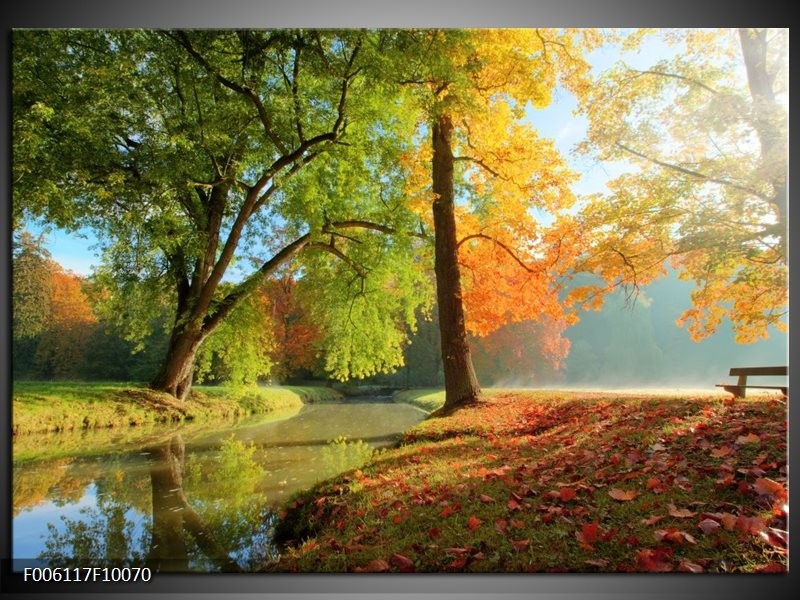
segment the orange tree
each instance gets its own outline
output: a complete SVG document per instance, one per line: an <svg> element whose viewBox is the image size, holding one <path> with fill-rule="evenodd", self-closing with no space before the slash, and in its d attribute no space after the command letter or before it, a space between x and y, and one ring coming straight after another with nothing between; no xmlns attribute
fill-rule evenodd
<svg viewBox="0 0 800 600"><path fill-rule="evenodd" d="M600 274L606 284L581 289L583 300L601 291L604 285L626 285L632 291L664 273L666 259L671 256L683 279L694 281L693 304L679 319L696 341L714 333L724 318L732 322L738 342L747 343L767 336L770 326L784 331L787 302L788 30L750 29L637 32L627 38L634 44L656 32L662 43L673 45L672 56L645 67L634 67L622 62L598 78L585 96L582 108L589 120L589 135L582 148L602 160L627 160L633 168L608 183L608 192L590 198L574 225L586 233L582 269Z"/></svg>
<svg viewBox="0 0 800 600"><path fill-rule="evenodd" d="M583 94L588 66L581 53L601 40L592 30L517 29L513 30L429 30L404 32L397 37L403 63L401 82L413 89L417 103L422 108L416 149L406 156L410 205L434 231L436 286L446 393L445 411L480 399L481 394L470 356L467 331L484 336L507 322L547 318L566 325L568 318L558 297L560 277L566 274L578 248L570 229L545 225L537 215L557 216L571 207L575 199L569 187L575 177L550 141L540 137L525 119L527 105L546 106L559 82L578 94Z"/></svg>

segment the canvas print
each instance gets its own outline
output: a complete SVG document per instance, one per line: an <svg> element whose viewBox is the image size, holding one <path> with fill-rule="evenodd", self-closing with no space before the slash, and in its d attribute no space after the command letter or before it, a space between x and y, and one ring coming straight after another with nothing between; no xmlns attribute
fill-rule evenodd
<svg viewBox="0 0 800 600"><path fill-rule="evenodd" d="M13 557L16 569L42 579L94 573L113 581L142 581L164 572L510 573L599 572L775 573L787 571L788 231L788 29L519 29L15 30L12 36Z"/></svg>

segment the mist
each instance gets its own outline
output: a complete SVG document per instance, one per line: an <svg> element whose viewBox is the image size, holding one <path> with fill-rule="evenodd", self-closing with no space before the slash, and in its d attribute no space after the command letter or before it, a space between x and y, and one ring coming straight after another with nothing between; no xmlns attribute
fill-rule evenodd
<svg viewBox="0 0 800 600"><path fill-rule="evenodd" d="M489 337L471 340L474 364L483 387L585 389L640 389L645 388L714 390L716 384L736 382L728 374L731 367L775 366L788 364L788 334L771 329L768 338L751 344L736 343L731 323L723 322L714 334L699 342L693 341L686 330L675 323L682 312L691 307L692 283L679 280L673 271L667 276L641 289L639 295L630 299L621 291L608 296L601 311L582 312L578 323L563 332L570 344L570 351L560 366L556 367L547 359L532 333L536 329L522 324L505 325L500 331L514 331L518 338L530 335L530 341L520 346L503 348L498 338ZM435 321L421 321L406 353L406 365L395 374L379 377L380 383L404 387L439 387L443 385L437 326ZM785 378L758 377L758 383L778 385L785 383Z"/></svg>

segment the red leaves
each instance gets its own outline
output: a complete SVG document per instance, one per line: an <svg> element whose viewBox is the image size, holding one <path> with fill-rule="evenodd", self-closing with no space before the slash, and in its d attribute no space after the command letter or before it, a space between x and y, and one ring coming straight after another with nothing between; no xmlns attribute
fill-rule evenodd
<svg viewBox="0 0 800 600"><path fill-rule="evenodd" d="M599 525L600 524L596 521L588 524L583 524L582 527L581 534L584 542L591 544L597 541Z"/></svg>
<svg viewBox="0 0 800 600"><path fill-rule="evenodd" d="M743 515L739 515L734 526L734 529L746 534L758 535L765 529L765 525L762 519L758 517L747 517Z"/></svg>
<svg viewBox="0 0 800 600"><path fill-rule="evenodd" d="M772 528L767 528L765 531L761 532L761 536L768 544L785 554L788 546L788 532Z"/></svg>
<svg viewBox="0 0 800 600"><path fill-rule="evenodd" d="M362 567L358 567L354 568L354 572L360 573L385 572L390 570L390 566L388 562L382 559L376 559L371 561L366 565Z"/></svg>
<svg viewBox="0 0 800 600"><path fill-rule="evenodd" d="M484 559L484 556L482 552L472 547L452 547L444 549L446 553L454 555L455 557L451 563L446 566L450 569L461 569L465 567L473 561Z"/></svg>
<svg viewBox="0 0 800 600"><path fill-rule="evenodd" d="M699 523L698 526L705 534L710 534L716 531L721 527L720 523L710 518L706 518Z"/></svg>
<svg viewBox="0 0 800 600"><path fill-rule="evenodd" d="M733 530L737 522L737 516L730 513L723 513L720 518L720 521L725 529L729 531Z"/></svg>
<svg viewBox="0 0 800 600"><path fill-rule="evenodd" d="M467 522L467 526L472 532L476 529L481 525L483 521L474 515L471 515Z"/></svg>
<svg viewBox="0 0 800 600"><path fill-rule="evenodd" d="M562 487L559 491L559 496L562 502L567 502L574 499L577 494L575 489L568 487Z"/></svg>
<svg viewBox="0 0 800 600"><path fill-rule="evenodd" d="M657 530L655 533L655 537L657 541L669 541L681 545L685 542L688 542L695 545L697 542L693 536L687 532L673 528L669 528L665 530Z"/></svg>
<svg viewBox="0 0 800 600"><path fill-rule="evenodd" d="M727 456L731 454L733 450L730 446L722 446L711 451L711 456L715 458L722 458Z"/></svg>
<svg viewBox="0 0 800 600"><path fill-rule="evenodd" d="M400 572L414 572L415 570L414 563L407 557L403 555L399 554L393 554L389 562L398 568Z"/></svg>
<svg viewBox="0 0 800 600"><path fill-rule="evenodd" d="M521 507L520 503L519 503L516 499L512 498L508 500L507 507L510 510L519 510Z"/></svg>
<svg viewBox="0 0 800 600"><path fill-rule="evenodd" d="M701 573L705 572L704 567L698 564L685 560L680 562L677 570L680 572Z"/></svg>
<svg viewBox="0 0 800 600"><path fill-rule="evenodd" d="M575 531L575 536L582 548L592 552L596 549L590 544L597 543L599 532L599 523L596 521L588 524L583 524L580 531Z"/></svg>
<svg viewBox="0 0 800 600"><path fill-rule="evenodd" d="M786 566L782 564L774 562L772 562L756 569L756 573L786 573Z"/></svg>
<svg viewBox="0 0 800 600"><path fill-rule="evenodd" d="M646 489L649 490L653 490L658 487L659 487L661 483L659 479L654 477L652 477L647 480L646 485Z"/></svg>
<svg viewBox="0 0 800 600"><path fill-rule="evenodd" d="M673 566L669 561L672 555L672 551L667 549L657 548L646 548L638 551L636 555L636 563L638 568L643 571L652 572L668 572L673 570Z"/></svg>
<svg viewBox="0 0 800 600"><path fill-rule="evenodd" d="M760 437L755 434L751 433L745 436L739 436L736 440L736 444L740 445L749 444L760 443Z"/></svg>
<svg viewBox="0 0 800 600"><path fill-rule="evenodd" d="M634 490L626 491L616 488L612 488L609 492L609 496L616 500L621 501L630 501L636 498L640 494Z"/></svg>
<svg viewBox="0 0 800 600"><path fill-rule="evenodd" d="M753 485L753 489L758 495L768 496L772 499L782 502L786 500L787 494L783 485L777 482L767 478L758 478Z"/></svg>
<svg viewBox="0 0 800 600"><path fill-rule="evenodd" d="M570 487L566 486L562 486L557 490L552 490L546 494L555 500L559 500L565 503L570 501L576 498L577 492L575 488Z"/></svg>
<svg viewBox="0 0 800 600"><path fill-rule="evenodd" d="M687 509L679 509L673 504L669 504L668 509L669 515L670 515L676 518L688 518L693 517L697 514Z"/></svg>
<svg viewBox="0 0 800 600"><path fill-rule="evenodd" d="M526 539L522 540L517 540L519 541L510 540L512 547L518 552L522 551L529 547L530 543L530 539Z"/></svg>

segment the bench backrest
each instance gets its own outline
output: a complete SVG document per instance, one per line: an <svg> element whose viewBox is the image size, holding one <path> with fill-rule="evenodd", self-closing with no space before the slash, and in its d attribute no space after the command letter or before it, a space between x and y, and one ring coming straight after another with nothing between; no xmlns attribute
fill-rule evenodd
<svg viewBox="0 0 800 600"><path fill-rule="evenodd" d="M768 367L746 367L730 368L730 376L748 375L759 376L759 375L766 376L784 376L788 375L788 366L770 366Z"/></svg>

